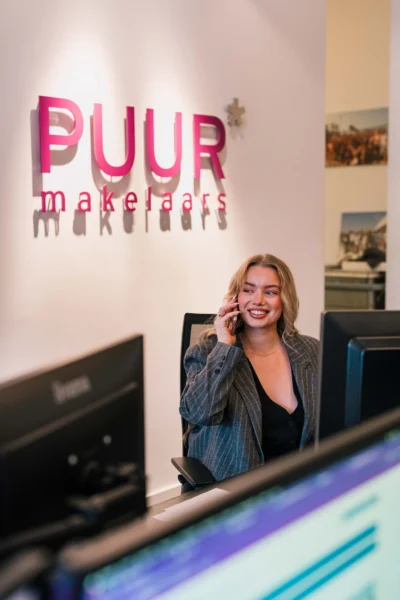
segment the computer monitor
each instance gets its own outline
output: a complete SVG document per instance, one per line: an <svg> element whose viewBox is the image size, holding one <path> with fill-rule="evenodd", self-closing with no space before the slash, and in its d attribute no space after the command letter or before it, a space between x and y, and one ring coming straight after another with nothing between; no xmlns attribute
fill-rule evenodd
<svg viewBox="0 0 400 600"><path fill-rule="evenodd" d="M65 600L126 600L130 599L197 600L207 598L294 600L309 598L328 600L398 600L400 587L400 517L398 506L400 483L400 408L393 412L323 442L317 451L310 448L296 455L288 456L224 483L225 490L229 492L208 505L184 511L172 521L151 528L147 521L82 544L68 547L61 553L53 590Z"/></svg>
<svg viewBox="0 0 400 600"><path fill-rule="evenodd" d="M50 600L49 577L53 563L53 556L43 549L33 549L23 551L5 562L0 564L0 600Z"/></svg>
<svg viewBox="0 0 400 600"><path fill-rule="evenodd" d="M39 540L40 536L46 541L46 530L52 538L67 536L69 530L78 532L81 527L96 527L124 516L142 515L146 507L144 439L143 336L136 336L69 363L3 385L0 389L0 554ZM38 527L48 527L41 532L37 531Z"/></svg>
<svg viewBox="0 0 400 600"><path fill-rule="evenodd" d="M319 400L316 435L317 441L340 431L345 428L353 427L361 422L400 405L400 311L333 311L324 313L321 320L321 337L319 380Z"/></svg>

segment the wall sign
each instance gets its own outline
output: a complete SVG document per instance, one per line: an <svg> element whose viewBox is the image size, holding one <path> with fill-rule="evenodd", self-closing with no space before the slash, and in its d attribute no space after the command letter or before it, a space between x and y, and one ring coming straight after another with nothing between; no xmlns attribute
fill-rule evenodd
<svg viewBox="0 0 400 600"><path fill-rule="evenodd" d="M99 172L107 176L122 178L130 173L135 163L136 155L136 146L135 107L126 106L125 123L125 158L122 164L112 164L107 161L103 138L103 117L102 104L95 103L93 107L93 115L84 115L76 102L69 99L45 96L39 96L40 173L51 173L53 167L51 157L52 149L59 147L71 149L79 144L85 127L91 130L91 150L88 148L88 159L93 161ZM194 184L200 177L203 157L208 157L216 180L220 182L218 188L223 190L221 181L225 178L221 162L220 155L225 146L226 137L224 125L218 117L194 113L192 120L193 152L193 176ZM175 112L174 131L175 142L174 161L172 165L160 164L156 157L156 112L152 109L147 109L145 115L145 168L153 175L171 179L180 175L182 159L182 113ZM92 196L89 191L80 190L75 198L67 198L65 192L59 189L40 190L42 213L64 212L71 202L77 212L86 213L92 211ZM100 210L110 214L115 210L116 193L110 190L111 183L103 179L103 186L96 185L100 194ZM65 110L72 116L71 125L65 135L52 133L52 113ZM133 190L126 190L123 195L124 212L135 213L139 201L137 193ZM166 213L171 212L175 199L170 191L158 194L162 205L157 204L157 208ZM193 191L181 193L180 206L182 213L191 213L193 206ZM146 211L152 211L154 204L154 196L152 186L148 185L145 195L145 203ZM220 191L216 196L219 211L226 211L225 192ZM202 129L205 125L215 132L215 139L205 141L202 137ZM200 196L201 208L205 212L210 194L204 193Z"/></svg>

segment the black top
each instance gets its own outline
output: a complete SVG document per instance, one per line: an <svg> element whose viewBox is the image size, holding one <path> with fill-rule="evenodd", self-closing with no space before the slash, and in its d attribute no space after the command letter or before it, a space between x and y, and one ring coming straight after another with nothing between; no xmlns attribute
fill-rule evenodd
<svg viewBox="0 0 400 600"><path fill-rule="evenodd" d="M295 379L292 372L293 389L298 402L296 409L292 414L289 414L286 409L274 402L265 391L253 367L249 361L260 400L262 411L262 448L265 462L269 459L277 457L299 448L304 422L304 410L303 405Z"/></svg>

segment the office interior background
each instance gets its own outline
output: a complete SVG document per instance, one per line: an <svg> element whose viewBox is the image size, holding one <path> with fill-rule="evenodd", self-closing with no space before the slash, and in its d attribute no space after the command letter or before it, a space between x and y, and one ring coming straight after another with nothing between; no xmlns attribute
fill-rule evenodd
<svg viewBox="0 0 400 600"><path fill-rule="evenodd" d="M145 335L146 458L150 503L176 495L179 486L169 458L181 453L181 426L178 412L181 329L184 312L215 312L220 305L231 275L248 255L270 251L286 261L295 275L301 306L298 324L301 332L318 337L320 316L325 300L325 265L336 263L342 212L387 212L386 308L400 308L398 171L400 79L396 67L400 46L400 1L383 0L253 0L192 2L172 0L102 2L69 0L68 5L47 0L9 4L1 19L1 132L0 166L2 194L0 228L0 381L6 380L65 361L138 332ZM389 107L389 164L325 168L325 115L371 109ZM84 129L76 153L65 153L39 183L37 114L38 98L42 95L72 99L83 113ZM136 158L132 174L119 183L114 177L115 210L107 220L100 210L100 198L93 181L97 176L90 158L90 116L97 101L103 105L104 148L110 164L121 164L124 159L123 121L127 105L136 107ZM207 166L193 185L193 114L217 115L226 126L226 143L222 166L225 177L218 184ZM174 163L173 113L182 112L183 151L180 178L171 182L153 179L145 169L144 121L147 108L155 108L156 158L161 165ZM68 210L60 213L58 222L36 220L42 203L37 188L64 190ZM85 215L85 225L76 226L74 210L82 190L92 193L92 210ZM236 98L246 111L241 127L228 126L226 107ZM127 226L121 196L132 190L138 195L137 209ZM194 195L189 226L180 213L184 193ZM174 206L167 216L161 213L160 192L172 192ZM224 192L227 212L221 221L217 197ZM145 210L149 185L153 190L152 210ZM202 195L207 193L208 212L203 212Z"/></svg>

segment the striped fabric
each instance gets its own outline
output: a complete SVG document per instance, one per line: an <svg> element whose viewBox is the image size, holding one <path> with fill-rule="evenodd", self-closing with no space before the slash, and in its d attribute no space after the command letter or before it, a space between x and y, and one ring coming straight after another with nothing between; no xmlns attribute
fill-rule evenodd
<svg viewBox="0 0 400 600"><path fill-rule="evenodd" d="M211 472L217 481L239 474L263 464L264 460L261 444L262 438L262 418L261 405L249 364L239 341L232 346L217 341L216 335L190 347L185 354L184 364L187 375L187 382L181 397L180 413L184 419L195 426L189 434L188 447L188 456L200 459ZM318 340L297 333L286 346L292 369L304 407L305 416L300 447L312 442L316 423L317 379L319 344Z"/></svg>

